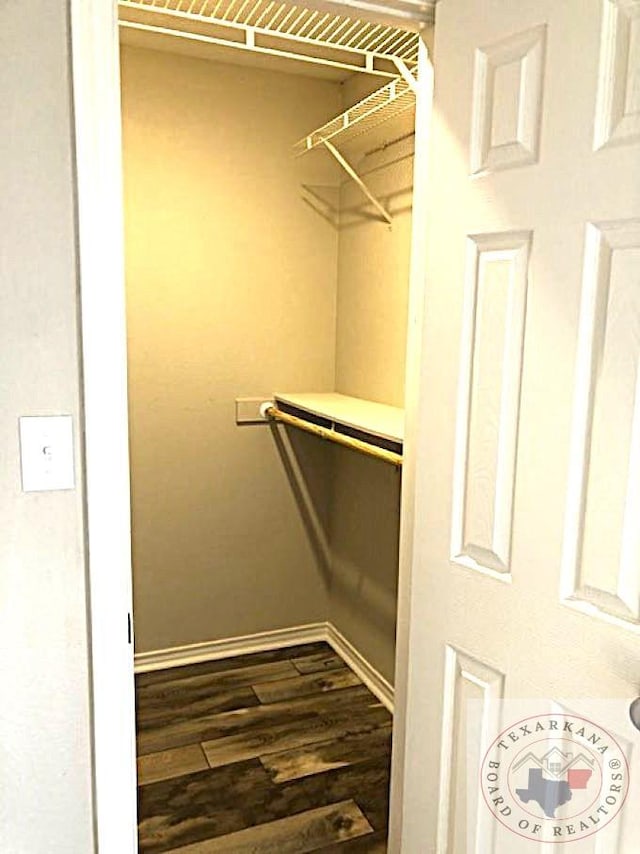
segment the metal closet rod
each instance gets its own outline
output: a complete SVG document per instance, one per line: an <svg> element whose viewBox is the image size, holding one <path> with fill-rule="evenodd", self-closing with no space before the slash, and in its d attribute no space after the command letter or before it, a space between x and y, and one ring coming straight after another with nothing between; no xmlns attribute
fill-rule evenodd
<svg viewBox="0 0 640 854"><path fill-rule="evenodd" d="M264 410L264 414L270 419L293 427L302 430L318 437L343 446L398 467L402 467L403 459L401 455L337 432L331 429L309 422L285 412L272 405Z"/></svg>

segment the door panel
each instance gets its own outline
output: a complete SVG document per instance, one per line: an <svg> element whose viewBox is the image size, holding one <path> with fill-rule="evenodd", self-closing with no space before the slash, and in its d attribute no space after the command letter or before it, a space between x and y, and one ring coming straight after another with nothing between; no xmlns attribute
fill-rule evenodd
<svg viewBox="0 0 640 854"><path fill-rule="evenodd" d="M491 851L494 843L494 827L489 813L485 810L477 797L468 798L465 767L468 760L480 768L481 752L485 739L482 732L496 727L499 723L496 702L503 698L504 684L503 675L448 645L445 652L444 696L441 758L438 800L440 807L437 834L437 854L445 854L449 851L465 851L468 842L478 850ZM478 707L472 723L467 714L470 704ZM472 839L468 840L468 822L473 824ZM461 814L467 817L467 825L458 820Z"/></svg>
<svg viewBox="0 0 640 854"><path fill-rule="evenodd" d="M431 203L420 417L410 646L411 654L402 854L548 850L549 846L519 838L494 819L469 786L497 726L510 724L499 697L531 703L532 715L543 709L588 717L594 706L631 761L631 799L636 791L640 741L627 716L628 701L640 692L640 7L640 0L441 0L436 21ZM640 828L631 809L609 826L572 846L572 851L625 854L640 850Z"/></svg>
<svg viewBox="0 0 640 854"><path fill-rule="evenodd" d="M539 154L539 144L546 35L546 25L541 25L515 34L482 47L478 46L475 55L471 152L471 173L476 176L537 162Z"/></svg>
<svg viewBox="0 0 640 854"><path fill-rule="evenodd" d="M467 274L462 339L464 350L461 357L458 409L458 430L453 490L452 560L481 571L502 573L505 580L510 580L511 536L518 418L530 237L528 232L506 232L500 234L471 236L467 242Z"/></svg>
<svg viewBox="0 0 640 854"><path fill-rule="evenodd" d="M640 220L587 225L579 345L576 372L577 383L565 549L563 595L577 605L591 603L600 616L611 615L637 627L640 619L640 397L638 393L640 345Z"/></svg>
<svg viewBox="0 0 640 854"><path fill-rule="evenodd" d="M640 44L640 10L637 3L632 0L609 0L604 4L595 135L595 147L600 148L607 145L632 143L640 140L640 82L638 71Z"/></svg>

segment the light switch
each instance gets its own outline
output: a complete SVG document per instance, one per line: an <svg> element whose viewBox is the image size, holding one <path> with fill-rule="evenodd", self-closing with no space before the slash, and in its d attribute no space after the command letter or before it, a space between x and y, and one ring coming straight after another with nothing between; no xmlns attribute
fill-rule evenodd
<svg viewBox="0 0 640 854"><path fill-rule="evenodd" d="M75 485L73 449L73 429L72 416L27 416L19 418L22 480L22 488L24 492L64 490L74 489Z"/></svg>

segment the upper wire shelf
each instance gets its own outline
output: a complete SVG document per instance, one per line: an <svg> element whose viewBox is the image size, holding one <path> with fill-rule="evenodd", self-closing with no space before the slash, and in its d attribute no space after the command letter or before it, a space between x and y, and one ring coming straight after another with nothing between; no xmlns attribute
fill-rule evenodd
<svg viewBox="0 0 640 854"><path fill-rule="evenodd" d="M327 141L345 143L359 135L365 133L392 118L415 106L415 92L409 82L401 76L379 89L321 127L313 131L297 142L293 148L295 156L299 156L317 147L326 146Z"/></svg>
<svg viewBox="0 0 640 854"><path fill-rule="evenodd" d="M398 74L398 63L412 70L417 65L419 46L419 33L392 25L373 22L329 11L323 11L276 0L119 0L121 27L159 32L224 46L318 63L345 69L392 77Z"/></svg>

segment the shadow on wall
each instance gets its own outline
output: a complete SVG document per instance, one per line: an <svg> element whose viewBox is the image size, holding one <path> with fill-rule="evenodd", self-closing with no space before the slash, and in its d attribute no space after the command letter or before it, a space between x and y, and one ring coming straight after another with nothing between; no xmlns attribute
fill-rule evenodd
<svg viewBox="0 0 640 854"><path fill-rule="evenodd" d="M382 222L381 218L372 212L370 204L365 200L359 203L350 205L343 205L340 212L341 216L340 227L342 231L356 228L365 222ZM393 218L403 214L410 214L412 210L412 188L404 188L392 193L388 193L379 196L379 200Z"/></svg>
<svg viewBox="0 0 640 854"><path fill-rule="evenodd" d="M335 447L330 526L332 565L330 596L331 620L389 680L393 674L397 596L401 470L388 464Z"/></svg>
<svg viewBox="0 0 640 854"><path fill-rule="evenodd" d="M273 436L315 557L326 587L330 587L331 573L331 550L329 534L332 472L331 467L330 447L325 443L312 436L297 430L272 424L270 428Z"/></svg>
<svg viewBox="0 0 640 854"><path fill-rule="evenodd" d="M412 180L414 155L413 146L413 133L370 153L365 154L357 164L360 177L366 181L392 216L411 213L413 188ZM373 210L370 202L350 180L343 178L341 182L343 197L341 204L339 189L334 186L302 184L302 200L337 231L353 228L368 222L381 222L380 216ZM401 142L403 150L394 151Z"/></svg>
<svg viewBox="0 0 640 854"><path fill-rule="evenodd" d="M327 617L336 627L388 681L393 681L395 651L401 474L395 467L291 429L272 425L272 431L304 524L329 592L329 612Z"/></svg>

